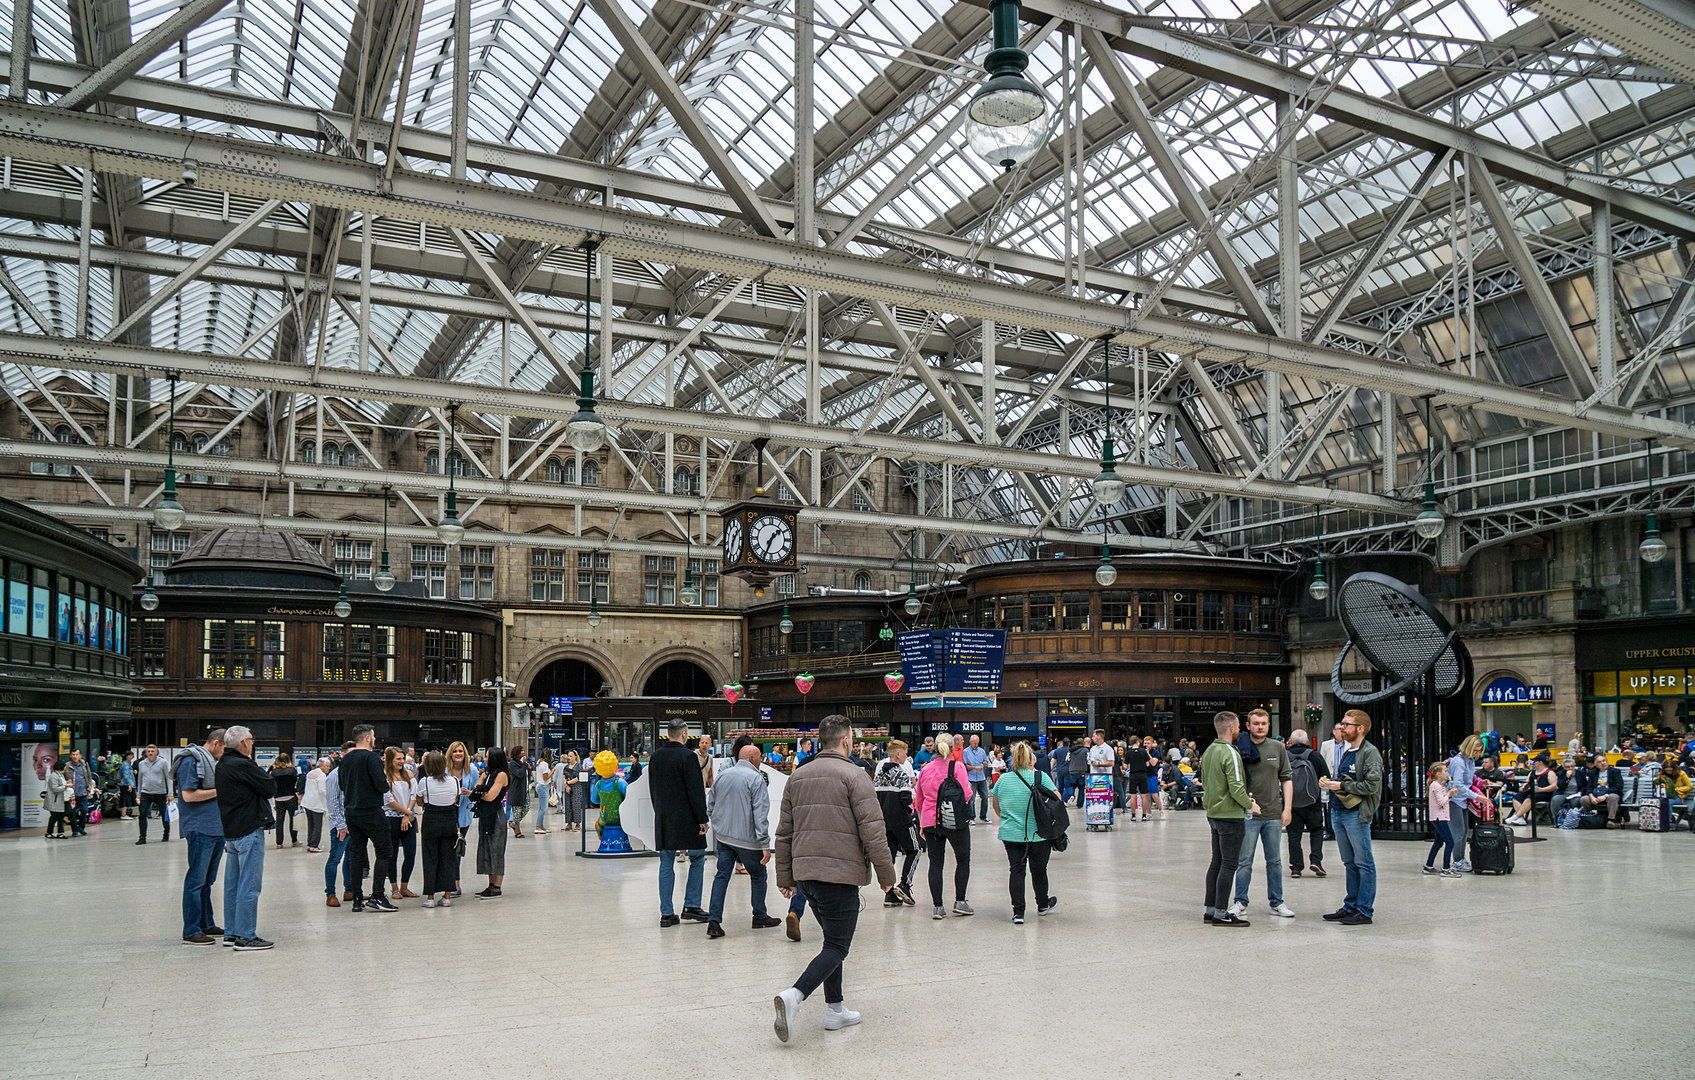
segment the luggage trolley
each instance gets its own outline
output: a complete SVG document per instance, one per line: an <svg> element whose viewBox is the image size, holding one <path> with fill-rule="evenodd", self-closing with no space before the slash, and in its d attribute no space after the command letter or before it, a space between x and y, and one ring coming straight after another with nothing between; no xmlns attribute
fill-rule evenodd
<svg viewBox="0 0 1695 1080"><path fill-rule="evenodd" d="M1113 805L1113 777L1109 774L1090 774L1085 779L1085 823L1089 831L1106 831L1112 828L1114 816Z"/></svg>

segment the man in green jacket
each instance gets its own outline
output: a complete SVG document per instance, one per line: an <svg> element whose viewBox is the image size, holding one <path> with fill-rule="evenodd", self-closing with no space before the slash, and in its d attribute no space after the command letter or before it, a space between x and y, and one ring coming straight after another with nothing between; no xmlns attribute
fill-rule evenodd
<svg viewBox="0 0 1695 1080"><path fill-rule="evenodd" d="M1248 791L1242 761L1235 744L1240 731L1240 720L1236 713L1227 711L1216 713L1214 721L1217 738L1201 756L1203 803L1211 832L1212 856L1208 871L1204 921L1213 926L1246 927L1250 922L1228 911L1245 830L1244 820L1249 813L1258 813L1258 807Z"/></svg>
<svg viewBox="0 0 1695 1080"><path fill-rule="evenodd" d="M1324 915L1323 919L1347 925L1371 925L1376 891L1376 875L1371 843L1371 824L1382 797L1383 763L1380 751L1364 740L1373 723L1367 713L1358 709L1347 711L1334 727L1334 737L1341 742L1332 779L1320 779L1320 787L1332 792L1331 819L1346 875L1346 893L1343 905L1338 911Z"/></svg>

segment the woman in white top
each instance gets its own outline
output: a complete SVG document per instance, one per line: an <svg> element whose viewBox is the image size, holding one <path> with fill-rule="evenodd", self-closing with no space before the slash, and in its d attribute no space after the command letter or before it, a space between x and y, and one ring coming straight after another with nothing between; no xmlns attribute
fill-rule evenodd
<svg viewBox="0 0 1695 1080"><path fill-rule="evenodd" d="M393 899L414 898L419 895L409 888L409 879L414 867L417 849L416 819L412 808L414 800L412 776L405 768L402 751L395 746L384 750L385 773L389 786L384 805L384 814L389 820L392 849L390 872Z"/></svg>
<svg viewBox="0 0 1695 1080"><path fill-rule="evenodd" d="M423 907L451 907L458 872L457 844L459 839L457 822L459 805L463 790L458 780L447 771L446 755L432 750L423 757L422 775L415 785L416 802L422 807L423 817L421 828L424 896Z"/></svg>
<svg viewBox="0 0 1695 1080"><path fill-rule="evenodd" d="M325 817L327 810L326 792L325 787L327 775L332 766L328 758L323 758L306 774L302 805L308 817L308 852L320 852Z"/></svg>
<svg viewBox="0 0 1695 1080"><path fill-rule="evenodd" d="M554 770L550 751L544 748L538 751L534 771L534 789L537 811L534 832L540 834L546 832L545 824L549 810L550 786Z"/></svg>

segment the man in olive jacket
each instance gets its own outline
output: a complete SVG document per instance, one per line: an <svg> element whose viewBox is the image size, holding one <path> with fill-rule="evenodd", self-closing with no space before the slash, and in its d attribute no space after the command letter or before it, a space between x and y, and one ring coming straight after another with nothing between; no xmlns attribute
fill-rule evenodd
<svg viewBox="0 0 1695 1080"><path fill-rule="evenodd" d="M1382 797L1383 763L1380 751L1365 739L1373 723L1367 713L1358 709L1347 711L1335 726L1335 736L1341 743L1332 779L1320 779L1320 787L1331 792L1331 817L1337 844L1346 870L1346 894L1342 908L1323 916L1325 920L1351 925L1371 925L1377 883L1371 843L1371 824Z"/></svg>
<svg viewBox="0 0 1695 1080"><path fill-rule="evenodd" d="M1235 712L1224 711L1215 714L1214 722L1217 738L1202 755L1200 769L1203 790L1202 797L1211 835L1212 853L1207 875L1204 923L1220 927L1246 927L1250 922L1230 912L1230 901L1245 830L1245 817L1260 810L1247 788L1245 770L1236 744L1240 729L1240 718Z"/></svg>
<svg viewBox="0 0 1695 1080"><path fill-rule="evenodd" d="M859 1023L860 1013L846 1009L843 999L843 967L857 923L860 888L870 882L869 866L874 866L879 884L886 891L897 879L887 842L883 815L870 777L851 761L852 725L846 717L835 713L820 721L818 752L792 774L784 788L775 840L776 881L783 896L791 899L798 888L805 895L822 930L824 946L793 985L776 996L774 1028L778 1038L787 1043L801 1002L822 983L826 996L825 1030L836 1030Z"/></svg>
<svg viewBox="0 0 1695 1080"><path fill-rule="evenodd" d="M704 875L705 840L709 819L701 768L695 752L685 744L688 734L687 722L673 721L668 727L669 740L654 749L646 772L655 816L655 846L659 852L660 927L678 926L680 920L673 910L676 864L679 853L686 853L689 863L682 917L699 922L708 922L708 914L701 906Z"/></svg>

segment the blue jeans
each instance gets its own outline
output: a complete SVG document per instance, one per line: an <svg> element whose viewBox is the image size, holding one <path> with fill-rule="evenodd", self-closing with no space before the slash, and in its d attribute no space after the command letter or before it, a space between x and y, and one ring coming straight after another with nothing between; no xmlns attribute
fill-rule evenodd
<svg viewBox="0 0 1695 1080"><path fill-rule="evenodd" d="M1084 787L1078 774L1066 773L1061 778L1061 795L1062 801L1069 801L1074 791L1076 795L1076 804L1079 808L1083 805Z"/></svg>
<svg viewBox="0 0 1695 1080"><path fill-rule="evenodd" d="M795 893L790 903L789 909L789 913L799 916L804 915L806 907L806 898L804 893L797 887Z"/></svg>
<svg viewBox="0 0 1695 1080"><path fill-rule="evenodd" d="M89 795L74 797L70 821L72 828L72 836L78 836L86 835L87 826L94 806L94 801Z"/></svg>
<svg viewBox="0 0 1695 1080"><path fill-rule="evenodd" d="M1331 819L1336 838L1336 843L1345 867L1346 893L1343 908L1361 913L1368 917L1372 916L1377 882L1371 843L1370 820L1361 821L1358 808L1346 809L1334 801L1331 805Z"/></svg>
<svg viewBox="0 0 1695 1080"><path fill-rule="evenodd" d="M545 828L545 818L549 809L548 802L550 794L550 787L546 784L535 784L536 806L536 827Z"/></svg>
<svg viewBox="0 0 1695 1080"><path fill-rule="evenodd" d="M238 941L256 937L257 908L262 884L266 831L256 830L243 837L223 842L229 862L224 880L224 906L227 923L225 935Z"/></svg>
<svg viewBox="0 0 1695 1080"><path fill-rule="evenodd" d="M735 865L739 862L746 870L750 879L753 917L766 917L767 867L761 862L762 850L732 847L720 841L717 847L717 861L708 916L710 922L721 922L728 888L732 879Z"/></svg>
<svg viewBox="0 0 1695 1080"><path fill-rule="evenodd" d="M1282 827L1279 817L1265 820L1249 819L1244 822L1245 829L1235 880L1235 902L1246 905L1248 901L1249 888L1253 874L1253 859L1256 843L1263 843L1265 855L1268 896L1268 903L1273 909L1283 903L1282 865L1281 861Z"/></svg>
<svg viewBox="0 0 1695 1080"><path fill-rule="evenodd" d="M677 850L660 850L659 880L660 906L662 916L674 915L673 904ZM695 909L700 907L703 887L705 848L687 851L689 870L685 888L684 909Z"/></svg>
<svg viewBox="0 0 1695 1080"><path fill-rule="evenodd" d="M1449 821L1437 820L1433 822L1435 838L1425 863L1426 867L1432 867L1438 851L1442 853L1443 869L1450 869L1454 847L1454 839Z"/></svg>
<svg viewBox="0 0 1695 1080"><path fill-rule="evenodd" d="M986 775L984 779L970 781L971 793L969 801L971 805L971 812L975 820L988 821L989 805L989 784Z"/></svg>
<svg viewBox="0 0 1695 1080"><path fill-rule="evenodd" d="M329 837L330 851L325 867L325 891L328 896L336 895L335 878L339 867L344 884L344 892L355 892L355 885L351 877L350 856L347 849L347 838L336 835L339 830L331 829Z"/></svg>
<svg viewBox="0 0 1695 1080"><path fill-rule="evenodd" d="M186 833L183 838L187 843L188 867L184 882L183 899L184 938L190 937L217 925L210 897L223 855L224 843L222 837L198 833Z"/></svg>

